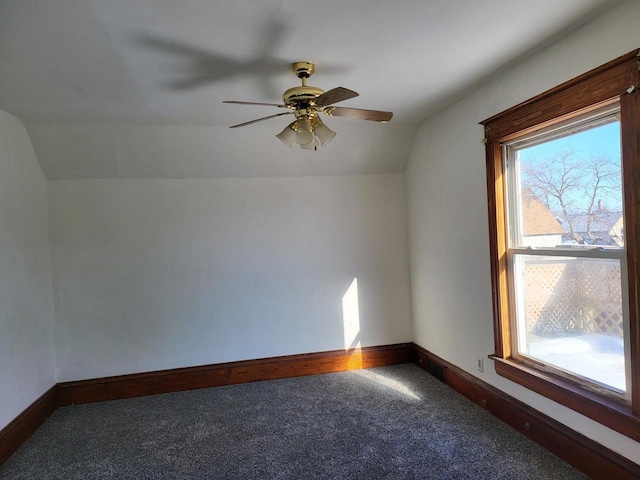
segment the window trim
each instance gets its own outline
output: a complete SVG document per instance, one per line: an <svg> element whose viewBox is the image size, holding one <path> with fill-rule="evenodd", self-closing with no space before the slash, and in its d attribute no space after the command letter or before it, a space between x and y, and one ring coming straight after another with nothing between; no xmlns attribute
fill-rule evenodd
<svg viewBox="0 0 640 480"><path fill-rule="evenodd" d="M498 374L595 420L635 440L640 441L640 250L640 136L640 50L635 50L481 122L485 129L489 226L495 354L491 356ZM512 350L511 310L509 290L512 286L507 267L507 252L508 240L505 172L503 165L503 144L608 106L618 102L620 107L622 153L623 198L625 221L630 345L631 359L630 405L626 405L582 387L576 383L519 360Z"/></svg>

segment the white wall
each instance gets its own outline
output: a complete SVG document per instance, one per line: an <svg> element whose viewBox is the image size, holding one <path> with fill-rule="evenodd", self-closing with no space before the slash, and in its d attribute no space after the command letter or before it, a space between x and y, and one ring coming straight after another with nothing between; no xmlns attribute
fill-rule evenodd
<svg viewBox="0 0 640 480"><path fill-rule="evenodd" d="M412 341L411 331L404 175L378 175L374 176L188 180L76 180L50 182L51 241L55 302L58 381L63 381L272 356L340 349L357 344L369 346ZM345 333L343 322L343 297L356 277L358 287L359 329Z"/></svg>
<svg viewBox="0 0 640 480"><path fill-rule="evenodd" d="M485 174L485 152L482 143L483 129L478 122L586 71L640 46L640 2L628 1L508 71L497 76L477 91L423 123L418 132L406 172L407 183L414 341L434 353L618 452L637 462L640 457L640 444L578 414L496 375L487 354L494 353ZM476 370L477 358L484 358L484 374Z"/></svg>
<svg viewBox="0 0 640 480"><path fill-rule="evenodd" d="M47 185L24 127L17 119L0 110L0 429L4 427L43 393L55 384L54 368L53 311L50 259L48 242Z"/></svg>

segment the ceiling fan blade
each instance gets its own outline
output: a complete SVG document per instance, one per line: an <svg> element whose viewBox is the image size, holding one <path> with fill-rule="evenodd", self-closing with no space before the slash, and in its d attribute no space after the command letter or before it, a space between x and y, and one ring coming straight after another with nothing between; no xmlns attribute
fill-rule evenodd
<svg viewBox="0 0 640 480"><path fill-rule="evenodd" d="M316 105L321 106L326 106L346 100L352 98L357 97L359 94L351 90L347 89L343 87L337 87L322 94L315 99Z"/></svg>
<svg viewBox="0 0 640 480"><path fill-rule="evenodd" d="M230 128L234 128L241 127L249 125L266 120L280 116L293 114L293 112L282 112L284 113L280 113L273 115L257 119L239 124L231 126Z"/></svg>
<svg viewBox="0 0 640 480"><path fill-rule="evenodd" d="M346 107L328 107L324 109L324 113L330 116L333 116L349 118L366 120L386 123L390 121L393 116L393 112L386 112L382 111L361 109Z"/></svg>
<svg viewBox="0 0 640 480"><path fill-rule="evenodd" d="M236 101L223 101L223 103L232 104L250 105L271 106L282 108L291 108L287 106L288 105L269 103L256 102Z"/></svg>

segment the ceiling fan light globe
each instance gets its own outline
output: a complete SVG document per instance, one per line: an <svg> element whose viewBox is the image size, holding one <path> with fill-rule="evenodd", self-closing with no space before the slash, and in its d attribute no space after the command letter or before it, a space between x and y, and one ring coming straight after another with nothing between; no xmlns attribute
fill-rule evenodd
<svg viewBox="0 0 640 480"><path fill-rule="evenodd" d="M305 120L299 120L297 123L295 139L295 142L301 145L307 144L313 141L313 134L311 133L311 129L309 123Z"/></svg>
<svg viewBox="0 0 640 480"><path fill-rule="evenodd" d="M301 144L300 147L305 150L315 150L317 146L316 143L316 137L313 135L312 134L311 141L305 144Z"/></svg>
<svg viewBox="0 0 640 480"><path fill-rule="evenodd" d="M336 136L336 132L327 127L325 124L322 124L315 129L315 134L319 140L321 145L323 146L327 144Z"/></svg>
<svg viewBox="0 0 640 480"><path fill-rule="evenodd" d="M276 139L277 138L290 148L292 147L293 142L296 137L296 132L293 128L293 123L283 129L280 133L276 135Z"/></svg>

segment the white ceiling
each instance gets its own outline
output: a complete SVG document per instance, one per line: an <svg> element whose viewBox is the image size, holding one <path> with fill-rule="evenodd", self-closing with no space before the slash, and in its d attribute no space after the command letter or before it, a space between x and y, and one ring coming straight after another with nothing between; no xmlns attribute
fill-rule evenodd
<svg viewBox="0 0 640 480"><path fill-rule="evenodd" d="M620 0L375 0L1 0L0 5L0 108L20 118L26 125L47 178L190 178L329 175L403 172L418 123L451 102L490 73L564 32L581 24ZM223 99L280 103L281 92L300 83L288 67L292 61L315 61L317 70L309 83L327 90L340 85L360 92L360 97L343 102L343 106L393 111L395 117L389 125L342 118L326 118L325 123L338 133L333 142L317 151L290 150L274 137L290 120L282 117L231 131L230 125L279 112L275 108L222 104Z"/></svg>

